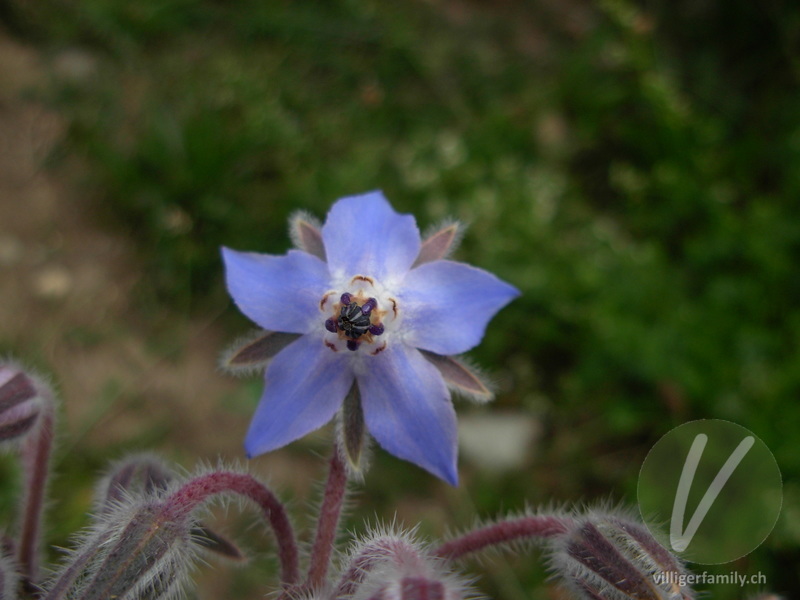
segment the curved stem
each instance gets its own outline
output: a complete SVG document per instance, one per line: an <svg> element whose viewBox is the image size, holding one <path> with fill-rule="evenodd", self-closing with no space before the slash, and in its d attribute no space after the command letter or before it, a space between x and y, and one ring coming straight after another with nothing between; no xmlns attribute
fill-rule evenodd
<svg viewBox="0 0 800 600"><path fill-rule="evenodd" d="M341 457L341 452L337 443L334 447L330 462L330 467L317 527L316 536L313 544L307 580L307 586L313 588L319 586L324 582L328 569L346 491L347 473L345 465Z"/></svg>
<svg viewBox="0 0 800 600"><path fill-rule="evenodd" d="M268 488L250 475L232 472L218 471L197 477L189 481L165 500L164 511L170 518L179 519L187 516L211 496L222 493L235 493L249 499L259 506L272 527L278 547L278 556L280 561L282 583L287 586L296 583L299 577L298 552L295 535L284 506Z"/></svg>
<svg viewBox="0 0 800 600"><path fill-rule="evenodd" d="M443 544L433 554L448 560L456 560L467 554L483 550L489 547L519 540L529 539L550 538L565 533L570 520L568 518L552 516L530 516L502 521L467 533Z"/></svg>

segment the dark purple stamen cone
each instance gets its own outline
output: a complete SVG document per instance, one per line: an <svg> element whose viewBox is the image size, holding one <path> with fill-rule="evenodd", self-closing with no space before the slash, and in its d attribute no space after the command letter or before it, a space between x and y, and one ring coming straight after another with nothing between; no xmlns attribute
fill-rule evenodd
<svg viewBox="0 0 800 600"><path fill-rule="evenodd" d="M352 298L351 294L347 293L343 293L340 298L340 302L344 305L346 306L350 304L352 300Z"/></svg>
<svg viewBox="0 0 800 600"><path fill-rule="evenodd" d="M370 298L362 305L361 310L364 315L369 315L377 306L377 302L374 298Z"/></svg>
<svg viewBox="0 0 800 600"><path fill-rule="evenodd" d="M356 351L358 348L358 343L354 340L347 340L347 346L348 350L352 351Z"/></svg>
<svg viewBox="0 0 800 600"><path fill-rule="evenodd" d="M337 321L338 328L344 331L345 335L354 340L358 338L368 330L370 326L370 320L368 316L363 314L361 307L354 303L342 307L340 311L340 315Z"/></svg>
<svg viewBox="0 0 800 600"><path fill-rule="evenodd" d="M370 326L369 331L372 335L379 336L384 333L384 328L383 324L376 324L378 325L374 325Z"/></svg>
<svg viewBox="0 0 800 600"><path fill-rule="evenodd" d="M338 330L337 322L334 318L330 318L325 321L325 327L329 332L336 333Z"/></svg>

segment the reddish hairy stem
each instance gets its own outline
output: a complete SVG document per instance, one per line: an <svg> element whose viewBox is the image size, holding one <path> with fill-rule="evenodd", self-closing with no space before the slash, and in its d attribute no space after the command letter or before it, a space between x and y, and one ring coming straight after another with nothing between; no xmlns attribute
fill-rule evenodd
<svg viewBox="0 0 800 600"><path fill-rule="evenodd" d="M190 480L165 500L164 509L169 518L179 519L185 518L201 504L214 495L226 492L238 494L252 501L260 507L273 530L278 548L278 555L281 566L281 577L283 585L290 585L296 583L299 577L298 552L295 535L284 506L268 488L250 475L224 471L219 471L200 476Z"/></svg>
<svg viewBox="0 0 800 600"><path fill-rule="evenodd" d="M347 478L346 468L341 458L340 448L335 444L330 461L330 467L317 527L316 536L312 549L311 557L307 581L307 585L312 588L320 586L324 581L326 577L346 490Z"/></svg>
<svg viewBox="0 0 800 600"><path fill-rule="evenodd" d="M22 502L22 511L19 544L17 548L17 558L24 588L28 591L36 590L39 573L40 547L42 519L51 451L53 443L54 421L54 412L52 402L48 402L42 411L35 435L25 441L21 454L26 474Z"/></svg>
<svg viewBox="0 0 800 600"><path fill-rule="evenodd" d="M462 536L449 541L440 546L433 554L449 560L456 560L467 554L485 549L492 546L519 540L535 538L549 538L564 533L567 529L568 519L554 516L532 516L502 521L470 532Z"/></svg>

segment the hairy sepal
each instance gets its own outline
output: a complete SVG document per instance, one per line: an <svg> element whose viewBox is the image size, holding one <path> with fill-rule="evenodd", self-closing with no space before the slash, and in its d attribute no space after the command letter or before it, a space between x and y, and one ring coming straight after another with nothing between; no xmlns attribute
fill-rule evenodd
<svg viewBox="0 0 800 600"><path fill-rule="evenodd" d="M355 382L345 398L339 415L337 433L340 449L348 469L348 479L362 480L368 465L367 451L369 443L369 437L366 430L360 395L357 384Z"/></svg>
<svg viewBox="0 0 800 600"><path fill-rule="evenodd" d="M444 356L420 349L424 357L438 369L450 390L478 403L487 403L494 399L493 386L477 367L471 365L462 358L458 358L451 356Z"/></svg>
<svg viewBox="0 0 800 600"><path fill-rule="evenodd" d="M464 228L460 222L456 221L446 221L435 228L426 236L422 243L418 257L412 267L413 268L426 263L447 258L458 246L463 236Z"/></svg>
<svg viewBox="0 0 800 600"><path fill-rule="evenodd" d="M304 211L296 211L290 218L290 237L295 247L321 259L326 262L326 254L323 239L321 233L321 224L318 219Z"/></svg>
<svg viewBox="0 0 800 600"><path fill-rule="evenodd" d="M222 355L220 361L220 368L234 375L244 375L264 370L271 359L287 346L300 337L299 333L295 334L262 330L256 330L235 341Z"/></svg>

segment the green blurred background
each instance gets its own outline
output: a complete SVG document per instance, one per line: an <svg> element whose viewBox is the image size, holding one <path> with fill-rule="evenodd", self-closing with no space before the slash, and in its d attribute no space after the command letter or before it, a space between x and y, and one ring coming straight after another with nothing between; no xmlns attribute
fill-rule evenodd
<svg viewBox="0 0 800 600"><path fill-rule="evenodd" d="M124 316L148 334L144 362L151 373L185 361L198 338L230 339L250 327L229 303L222 284L219 245L282 254L289 244L285 220L300 207L321 217L336 198L380 187L399 211L414 213L423 229L451 216L471 224L456 258L492 271L522 289L522 297L498 315L472 358L496 377L501 391L493 407L458 406L461 414L532 414L539 433L521 466L507 473L462 460L462 486L455 491L378 450L348 522L420 513L425 535L442 535L445 517L452 529L523 506L611 499L634 505L638 469L649 448L668 430L688 420L713 417L733 420L758 434L774 453L785 478L784 513L760 550L718 571L765 572L770 590L797 596L800 531L800 348L800 203L800 5L788 0L759 3L718 0L429 2L202 0L2 0L0 11L8 34L42 56L50 75L28 97L58 114L63 125L46 163L96 227L132 246L130 303ZM109 457L152 444L185 467L227 451L232 459L261 386L256 377L204 402L236 414L225 451L201 441L217 435L215 420L189 444L182 444L179 416L101 443L66 432L56 487L62 517L51 528L55 543L66 544L67 529L83 523L91 480ZM495 598L558 598L534 553L487 560L478 586ZM105 406L103 420L148 406L148 394L89 369L103 393L80 401ZM73 354L126 343L125 325L69 326L55 337ZM226 581L219 597L259 598L267 578L257 562L230 575L221 567L213 575ZM62 377L53 355L25 336L0 334L0 347ZM280 451L319 479L323 462L307 451L326 452L322 439ZM731 600L760 590L715 585L712 597ZM308 486L289 491L300 514Z"/></svg>

